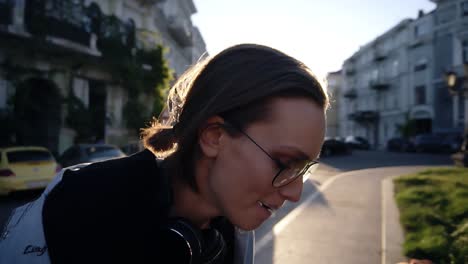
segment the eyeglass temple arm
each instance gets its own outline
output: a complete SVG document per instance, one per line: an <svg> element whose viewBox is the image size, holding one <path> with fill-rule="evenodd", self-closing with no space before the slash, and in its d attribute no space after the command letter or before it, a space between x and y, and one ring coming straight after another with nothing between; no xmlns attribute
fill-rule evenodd
<svg viewBox="0 0 468 264"><path fill-rule="evenodd" d="M273 157L265 150L254 140L246 133L241 129L238 127L227 121L224 121L226 122L222 125L235 129L241 133L245 136L253 143L262 151L271 159L281 168L287 168L287 166L286 166Z"/></svg>

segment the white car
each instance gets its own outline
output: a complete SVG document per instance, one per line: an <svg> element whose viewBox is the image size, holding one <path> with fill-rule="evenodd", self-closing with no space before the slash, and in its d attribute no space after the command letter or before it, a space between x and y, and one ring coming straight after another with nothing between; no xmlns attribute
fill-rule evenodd
<svg viewBox="0 0 468 264"><path fill-rule="evenodd" d="M78 164L85 163L91 163L111 159L125 157L126 155L121 149L116 146L107 144L77 144L64 151L63 154L57 159L63 167L67 167Z"/></svg>

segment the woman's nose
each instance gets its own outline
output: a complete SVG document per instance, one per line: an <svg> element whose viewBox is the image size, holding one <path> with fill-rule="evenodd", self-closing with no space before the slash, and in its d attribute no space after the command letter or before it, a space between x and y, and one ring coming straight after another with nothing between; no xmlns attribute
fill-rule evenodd
<svg viewBox="0 0 468 264"><path fill-rule="evenodd" d="M279 188L279 192L285 199L293 202L297 202L300 200L302 192L303 186L303 184L302 177L298 177L296 180L285 186Z"/></svg>

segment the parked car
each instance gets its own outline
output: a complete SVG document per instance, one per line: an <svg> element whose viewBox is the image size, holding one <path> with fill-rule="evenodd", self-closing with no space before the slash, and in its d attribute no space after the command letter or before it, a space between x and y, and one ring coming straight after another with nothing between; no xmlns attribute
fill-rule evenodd
<svg viewBox="0 0 468 264"><path fill-rule="evenodd" d="M396 138L392 138L387 141L387 150L390 151L405 152L409 152L414 151L414 147L413 143L409 140L404 138L398 137L394 137Z"/></svg>
<svg viewBox="0 0 468 264"><path fill-rule="evenodd" d="M442 151L448 153L454 153L460 150L461 150L462 145L463 143L463 139L462 135L456 134L450 134L445 137L442 142Z"/></svg>
<svg viewBox="0 0 468 264"><path fill-rule="evenodd" d="M322 146L321 155L322 156L324 157L333 155L342 154L350 154L351 152L351 148L344 142L335 138L330 138L326 137Z"/></svg>
<svg viewBox="0 0 468 264"><path fill-rule="evenodd" d="M345 143L352 148L355 149L369 150L370 149L370 145L367 139L364 138L359 136L349 136L345 138Z"/></svg>
<svg viewBox="0 0 468 264"><path fill-rule="evenodd" d="M116 146L107 144L78 144L72 146L62 153L58 160L63 167L67 167L78 164L85 163L90 163L112 159L116 158L125 157L126 155L121 149Z"/></svg>
<svg viewBox="0 0 468 264"><path fill-rule="evenodd" d="M131 142L127 142L125 145L121 145L120 148L126 155L131 155L137 152L144 150L144 147L142 142L140 141L129 141Z"/></svg>
<svg viewBox="0 0 468 264"><path fill-rule="evenodd" d="M430 152L434 153L437 152L441 152L443 151L443 147L442 143L444 138L440 135L432 134L420 134L415 137L413 141L414 147L417 152Z"/></svg>
<svg viewBox="0 0 468 264"><path fill-rule="evenodd" d="M344 142L346 140L342 137L338 136L333 138L338 141Z"/></svg>
<svg viewBox="0 0 468 264"><path fill-rule="evenodd" d="M46 187L48 183L52 180L57 172L61 170L61 166L56 161L54 157L47 148L36 146L17 146L17 147L0 148L0 195L7 195L13 192L22 190L41 189Z"/></svg>

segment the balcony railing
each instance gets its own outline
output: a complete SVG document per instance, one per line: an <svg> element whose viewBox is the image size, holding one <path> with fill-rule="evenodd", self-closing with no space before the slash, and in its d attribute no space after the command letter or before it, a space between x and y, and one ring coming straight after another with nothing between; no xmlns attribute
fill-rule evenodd
<svg viewBox="0 0 468 264"><path fill-rule="evenodd" d="M100 56L103 50L112 50L113 54L130 53L135 46L135 26L132 20L123 21L113 15L109 16L103 14L96 2L86 7L83 0L25 0L23 5L19 5L13 0L0 0L0 24L5 23L10 23L15 8L19 8L18 12L24 16L24 28L21 24L21 30L11 30L6 27L6 33L17 35L22 32L21 37L31 38L31 36L45 40L42 42L34 42L38 48L52 50L59 48L95 56Z"/></svg>
<svg viewBox="0 0 468 264"><path fill-rule="evenodd" d="M348 76L353 76L355 74L355 70L353 66L348 66L345 70L345 74Z"/></svg>
<svg viewBox="0 0 468 264"><path fill-rule="evenodd" d="M105 54L110 54L110 56L121 55L130 55L132 48L134 48L136 44L136 33L135 26L131 20L125 22L112 15L113 16L104 16L101 21L99 25L100 29L98 36L98 42L97 40L98 48Z"/></svg>
<svg viewBox="0 0 468 264"><path fill-rule="evenodd" d="M13 0L0 0L0 25L8 25L12 24L13 16Z"/></svg>
<svg viewBox="0 0 468 264"><path fill-rule="evenodd" d="M61 0L27 0L25 8L25 18L26 30L34 35L58 37L76 42L88 47L90 41L91 31L89 21L83 1Z"/></svg>
<svg viewBox="0 0 468 264"><path fill-rule="evenodd" d="M164 0L137 0L135 1L144 6L152 6L152 5L160 3L166 1Z"/></svg>
<svg viewBox="0 0 468 264"><path fill-rule="evenodd" d="M193 41L192 40L192 28L191 24L186 21L179 19L175 16L169 16L167 20L168 24L168 28L170 33L175 40L183 47L192 46Z"/></svg>
<svg viewBox="0 0 468 264"><path fill-rule="evenodd" d="M417 38L415 39L410 41L408 45L408 48L412 49L415 48L419 47L423 45L423 41L419 38Z"/></svg>
<svg viewBox="0 0 468 264"><path fill-rule="evenodd" d="M356 98L357 97L357 93L355 89L350 89L344 93L343 96L346 98L351 99L351 100Z"/></svg>
<svg viewBox="0 0 468 264"><path fill-rule="evenodd" d="M371 80L369 83L369 87L374 90L380 91L383 90L387 90L391 85L389 81L385 79L378 79L376 80Z"/></svg>
<svg viewBox="0 0 468 264"><path fill-rule="evenodd" d="M379 113L375 111L370 110L367 110L363 111L357 111L348 115L348 118L356 122L361 123L369 123L376 122L379 118Z"/></svg>
<svg viewBox="0 0 468 264"><path fill-rule="evenodd" d="M374 50L374 61L380 62L381 61L385 60L387 58L387 54L384 52L380 50L376 50L375 52Z"/></svg>

